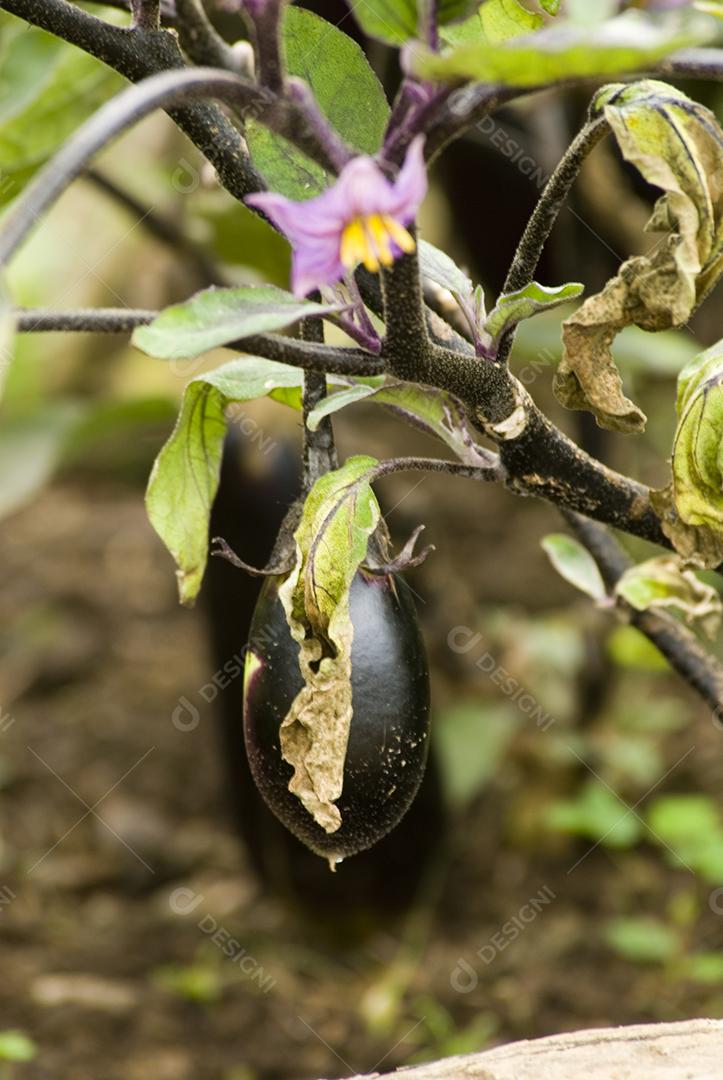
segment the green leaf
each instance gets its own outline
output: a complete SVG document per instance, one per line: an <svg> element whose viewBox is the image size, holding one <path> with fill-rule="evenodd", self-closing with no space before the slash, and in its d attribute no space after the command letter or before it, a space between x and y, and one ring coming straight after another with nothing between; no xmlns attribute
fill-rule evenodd
<svg viewBox="0 0 723 1080"><path fill-rule="evenodd" d="M609 923L605 933L606 941L617 953L626 959L638 963L650 964L663 963L676 955L681 950L681 940L678 932L659 920L647 917L632 917L613 920Z"/></svg>
<svg viewBox="0 0 723 1080"><path fill-rule="evenodd" d="M670 795L659 797L653 800L646 815L651 838L663 848L673 865L691 869L710 884L719 884L723 876L723 826L719 809L711 796L697 795Z"/></svg>
<svg viewBox="0 0 723 1080"><path fill-rule="evenodd" d="M291 75L305 79L312 90L321 110L344 140L361 153L373 155L380 148L389 114L389 107L382 88L361 47L335 26L309 11L290 5L285 8L283 19L283 43L288 71ZM254 163L271 189L298 201L319 194L334 178L283 138L271 132L257 121L251 120L247 124L246 135ZM371 4L366 0L356 10L371 11Z"/></svg>
<svg viewBox="0 0 723 1080"><path fill-rule="evenodd" d="M153 983L167 992L197 1004L212 1005L221 999L223 990L223 983L217 966L209 964L196 963L188 966L174 965L166 965L156 969L152 973Z"/></svg>
<svg viewBox="0 0 723 1080"><path fill-rule="evenodd" d="M688 622L699 621L709 637L714 637L719 625L723 609L719 595L715 589L703 583L692 570L682 569L679 557L667 555L650 559L626 570L615 586L615 593L638 611L672 608L681 613Z"/></svg>
<svg viewBox="0 0 723 1080"><path fill-rule="evenodd" d="M354 17L366 34L388 44L398 46L417 35L418 29L418 13L416 0L364 0L353 7Z"/></svg>
<svg viewBox="0 0 723 1080"><path fill-rule="evenodd" d="M283 329L308 316L319 317L339 310L339 306L318 304L298 298L273 286L250 286L235 288L210 288L197 293L187 301L166 308L148 325L135 328L131 342L149 355L165 359L176 359L196 357L210 349L230 344L241 338L260 333Z"/></svg>
<svg viewBox="0 0 723 1080"><path fill-rule="evenodd" d="M522 715L518 710L505 704L498 706L468 702L462 702L445 711L435 719L435 740L437 755L440 762L445 790L450 803L456 807L460 807L477 797L496 775L509 745L522 725Z"/></svg>
<svg viewBox="0 0 723 1080"><path fill-rule="evenodd" d="M556 570L564 579L596 601L602 600L606 595L606 589L597 565L588 550L575 539L565 534L550 534L541 540L541 545Z"/></svg>
<svg viewBox="0 0 723 1080"><path fill-rule="evenodd" d="M723 134L712 112L667 84L647 79L637 84L605 87L594 100L594 111L604 113L624 155L650 184L665 191L656 204L646 229L669 234L649 255L628 259L599 295L591 296L563 326L564 355L553 385L558 398L567 408L592 410L601 426L625 432L643 431L645 415L623 394L621 379L610 350L611 343L622 328L632 324L652 332L683 325L723 273L723 191L719 182L723 167Z"/></svg>
<svg viewBox="0 0 723 1080"><path fill-rule="evenodd" d="M301 520L294 534L297 562L279 591L293 638L299 643L299 662L304 684L280 727L281 756L295 769L288 787L322 828L333 834L341 825L341 816L335 801L341 795L345 757L352 715L351 660L353 629L350 613L349 594L353 578L366 555L369 539L380 521L380 508L369 483L378 460L365 455L349 458L341 468L319 477L305 500Z"/></svg>
<svg viewBox="0 0 723 1080"><path fill-rule="evenodd" d="M230 362L191 381L186 388L180 413L173 432L156 459L146 493L146 508L152 525L176 562L180 599L183 604L192 605L200 588L207 560L210 511L218 488L223 443L226 431L225 408L229 404L283 392L284 388L301 386L303 376L300 370L262 358L248 357Z"/></svg>
<svg viewBox="0 0 723 1080"><path fill-rule="evenodd" d="M548 287L532 282L523 288L508 294L501 294L494 308L486 318L483 328L490 337L493 343L497 343L506 331L521 321L531 317L539 312L554 308L577 298L585 290L581 283L569 283L555 287Z"/></svg>
<svg viewBox="0 0 723 1080"><path fill-rule="evenodd" d="M669 795L655 797L646 816L651 829L671 845L689 848L692 844L697 845L701 838L721 832L721 816L713 799L706 795Z"/></svg>
<svg viewBox="0 0 723 1080"><path fill-rule="evenodd" d="M16 197L33 175L63 144L69 136L105 101L123 87L124 80L97 60L76 48L17 19L0 22L0 205Z"/></svg>
<svg viewBox="0 0 723 1080"><path fill-rule="evenodd" d="M539 0L540 5L544 11L553 16L557 15L560 9L561 0Z"/></svg>
<svg viewBox="0 0 723 1080"><path fill-rule="evenodd" d="M565 15L571 22L585 26L593 26L607 21L618 13L620 6L620 0L597 0L593 3L588 0L565 0Z"/></svg>
<svg viewBox="0 0 723 1080"><path fill-rule="evenodd" d="M541 15L531 13L517 0L485 0L475 12L462 23L444 29L441 35L444 41L451 45L471 44L482 42L490 46L533 32L544 24Z"/></svg>
<svg viewBox="0 0 723 1080"><path fill-rule="evenodd" d="M33 1040L22 1031L13 1029L8 1029L0 1032L0 1061L13 1062L25 1062L33 1060L37 1053L37 1047Z"/></svg>
<svg viewBox="0 0 723 1080"><path fill-rule="evenodd" d="M577 798L573 800L556 802L545 815L548 826L561 832L582 836L611 848L629 848L641 837L641 826L635 814L628 810L623 802L601 782L593 779L586 782Z"/></svg>
<svg viewBox="0 0 723 1080"><path fill-rule="evenodd" d="M421 428L445 442L463 463L473 466L485 467L491 465L491 457L488 451L476 443L468 427L465 409L460 400L450 393L428 386L418 385L386 378L381 385L357 385L330 395L321 401L309 415L308 422L311 429L315 430L322 418L358 401L364 400L384 406L415 427Z"/></svg>
<svg viewBox="0 0 723 1080"><path fill-rule="evenodd" d="M481 6L478 13L481 26L483 39L490 45L496 45L522 35L531 33L539 29L543 24L542 16L529 12L518 0L487 0Z"/></svg>
<svg viewBox="0 0 723 1080"><path fill-rule="evenodd" d="M670 671L670 665L666 659L644 634L631 625L621 625L614 628L606 642L606 650L611 660L622 667L651 672Z"/></svg>
<svg viewBox="0 0 723 1080"><path fill-rule="evenodd" d="M437 54L419 43L410 47L408 62L416 76L438 81L453 81L463 79L519 86L534 86L564 79L586 77L605 77L645 67L678 49L706 39L701 33L683 33L660 26L639 12L629 12L591 28L570 24L546 27L533 34L492 43L487 40L466 40L447 52Z"/></svg>
<svg viewBox="0 0 723 1080"><path fill-rule="evenodd" d="M419 239L418 244L419 262L422 275L453 294L463 297L471 297L474 291L474 285L467 275L456 264L447 254L426 241Z"/></svg>
<svg viewBox="0 0 723 1080"><path fill-rule="evenodd" d="M695 981L706 984L717 984L723 982L723 952L708 951L710 952L698 952L691 955L688 959L686 965L686 971L687 977ZM723 17L723 8L720 15Z"/></svg>
<svg viewBox="0 0 723 1080"><path fill-rule="evenodd" d="M228 199L226 193L220 190L208 190L202 187L191 196L191 213L201 219L209 234L207 242L211 252L222 262L235 266L250 267L257 271L262 281L280 285L288 283L290 264L290 248L287 240L258 215L242 204Z"/></svg>

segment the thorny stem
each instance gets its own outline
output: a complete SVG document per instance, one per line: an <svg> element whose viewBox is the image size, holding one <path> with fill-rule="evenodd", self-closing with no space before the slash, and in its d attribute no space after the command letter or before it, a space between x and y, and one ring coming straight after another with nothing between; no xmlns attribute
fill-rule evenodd
<svg viewBox="0 0 723 1080"><path fill-rule="evenodd" d="M586 123L570 145L545 186L520 240L501 292L508 293L524 287L532 281L544 246L584 162L585 158L609 131L607 120L602 116ZM513 346L516 328L512 327L502 338L496 359L499 364L505 364Z"/></svg>
<svg viewBox="0 0 723 1080"><path fill-rule="evenodd" d="M63 311L41 308L14 309L13 316L16 330L23 333L34 332L78 332L101 333L127 333L137 327L151 323L158 313L157 311L125 308L119 309L95 309Z"/></svg>
<svg viewBox="0 0 723 1080"><path fill-rule="evenodd" d="M610 126L602 115L587 123L581 130L570 145L542 191L540 198L528 222L517 248L502 289L506 293L522 288L531 281L537 267L542 251L574 182L586 157L608 132Z"/></svg>
<svg viewBox="0 0 723 1080"><path fill-rule="evenodd" d="M131 11L132 15L132 25L134 29L146 31L155 31L160 29L161 19L160 4L160 0L130 0Z"/></svg>
<svg viewBox="0 0 723 1080"><path fill-rule="evenodd" d="M339 466L334 441L331 417L324 417L313 432L308 426L308 417L313 409L326 395L326 377L324 373L307 371L304 375L303 382L302 412L303 418L303 489L307 493L319 477ZM306 319L301 322L301 338L306 342L323 344L324 334L322 321Z"/></svg>
<svg viewBox="0 0 723 1080"><path fill-rule="evenodd" d="M629 622L644 634L659 650L672 666L713 711L717 720L723 719L723 666L702 647L693 633L672 616L652 611L638 611L619 599L618 608L624 612ZM588 550L598 566L608 591L612 592L619 579L632 562L609 532L603 526L578 514L563 511L563 515L573 531Z"/></svg>
<svg viewBox="0 0 723 1080"><path fill-rule="evenodd" d="M251 26L258 77L260 84L277 93L282 89L284 76L280 45L280 21L285 0L247 0L243 9Z"/></svg>
<svg viewBox="0 0 723 1080"><path fill-rule="evenodd" d="M175 0L176 16L176 25L181 45L186 54L197 64L225 69L241 74L248 74L241 71L237 55L217 32L209 19L203 4L203 0Z"/></svg>

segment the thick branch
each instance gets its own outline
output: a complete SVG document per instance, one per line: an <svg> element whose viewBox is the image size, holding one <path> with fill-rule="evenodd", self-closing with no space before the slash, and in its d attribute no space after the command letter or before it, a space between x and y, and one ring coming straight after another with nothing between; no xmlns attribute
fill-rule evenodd
<svg viewBox="0 0 723 1080"><path fill-rule="evenodd" d="M719 717L723 714L723 666L703 648L693 633L676 619L665 613L657 613L651 610L638 611L620 599L619 606L626 614L629 622L644 634L666 658L673 668ZM595 559L608 590L612 591L622 575L632 562L604 527L577 514L565 512L564 516L575 533Z"/></svg>
<svg viewBox="0 0 723 1080"><path fill-rule="evenodd" d="M384 352L392 372L399 378L409 381L430 382L427 375L429 354L431 346L426 327L425 311L417 249L413 253L405 255L395 261L391 267L382 271L381 276L383 307L386 335L384 341Z"/></svg>

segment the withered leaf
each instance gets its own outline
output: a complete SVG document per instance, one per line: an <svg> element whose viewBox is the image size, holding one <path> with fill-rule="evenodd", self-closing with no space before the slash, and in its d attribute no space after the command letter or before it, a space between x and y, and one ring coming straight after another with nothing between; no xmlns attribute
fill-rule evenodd
<svg viewBox="0 0 723 1080"><path fill-rule="evenodd" d="M646 417L625 395L610 347L618 333L631 323L651 332L683 325L723 273L723 134L712 112L663 82L648 80L630 85L614 85L603 89L594 101L593 112L603 112L623 153L647 181L662 190L646 229L665 234L647 255L628 259L600 293L587 299L563 327L563 357L554 382L556 396L567 408L592 410L601 426L624 432L643 431Z"/></svg>

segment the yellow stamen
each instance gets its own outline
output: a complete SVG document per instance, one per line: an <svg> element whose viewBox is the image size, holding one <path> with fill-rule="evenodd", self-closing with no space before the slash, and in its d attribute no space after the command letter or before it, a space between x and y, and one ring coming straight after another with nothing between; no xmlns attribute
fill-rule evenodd
<svg viewBox="0 0 723 1080"><path fill-rule="evenodd" d="M354 219L347 224L342 233L340 245L340 260L344 266L350 269L361 262L370 272L377 272L381 266L391 266L394 260L391 244L393 242L402 252L411 253L415 248L415 242L407 230L389 215L372 214L364 217Z"/></svg>
<svg viewBox="0 0 723 1080"><path fill-rule="evenodd" d="M389 232L385 224L385 219L380 215L371 215L365 219L365 228L380 263L384 266L390 266L393 262L393 257L391 249Z"/></svg>
<svg viewBox="0 0 723 1080"><path fill-rule="evenodd" d="M409 254L415 250L415 241L408 231L389 215L384 215L382 219L386 228L392 239L396 244L404 253Z"/></svg>
<svg viewBox="0 0 723 1080"><path fill-rule="evenodd" d="M367 241L361 219L354 219L343 229L340 248L340 260L345 267L350 268L354 267L359 261L363 261L367 246Z"/></svg>

